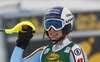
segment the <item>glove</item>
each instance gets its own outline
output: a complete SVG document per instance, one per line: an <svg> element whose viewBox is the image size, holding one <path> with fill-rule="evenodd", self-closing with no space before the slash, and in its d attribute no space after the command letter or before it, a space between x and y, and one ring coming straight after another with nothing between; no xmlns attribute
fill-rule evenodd
<svg viewBox="0 0 100 62"><path fill-rule="evenodd" d="M21 49L26 49L29 44L30 41L33 36L33 32L34 33L36 32L31 30L33 29L31 27L27 25L23 25L22 27L22 31L26 31L24 32L19 31L18 36L18 38L16 42L16 46L23 48Z"/></svg>

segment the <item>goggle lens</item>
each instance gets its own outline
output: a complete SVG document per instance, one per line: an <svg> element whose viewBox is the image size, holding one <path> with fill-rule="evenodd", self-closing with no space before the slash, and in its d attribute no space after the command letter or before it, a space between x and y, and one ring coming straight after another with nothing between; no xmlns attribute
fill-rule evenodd
<svg viewBox="0 0 100 62"><path fill-rule="evenodd" d="M43 25L45 25L45 29L48 31L50 28L51 27L52 27L56 30L60 30L62 27L62 20L54 20L50 19L52 20L45 20L45 24Z"/></svg>

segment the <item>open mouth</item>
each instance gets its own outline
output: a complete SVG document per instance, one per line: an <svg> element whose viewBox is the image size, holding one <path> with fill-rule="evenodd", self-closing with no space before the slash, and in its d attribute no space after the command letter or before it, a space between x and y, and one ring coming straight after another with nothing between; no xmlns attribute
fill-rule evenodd
<svg viewBox="0 0 100 62"><path fill-rule="evenodd" d="M52 36L54 36L58 35L58 33L51 33Z"/></svg>
<svg viewBox="0 0 100 62"><path fill-rule="evenodd" d="M57 38L58 33L52 33L51 32L50 37L52 40L58 39Z"/></svg>

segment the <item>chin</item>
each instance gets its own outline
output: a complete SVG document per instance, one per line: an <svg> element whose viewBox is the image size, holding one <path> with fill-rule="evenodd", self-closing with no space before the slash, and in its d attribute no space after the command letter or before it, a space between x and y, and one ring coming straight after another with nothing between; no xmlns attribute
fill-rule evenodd
<svg viewBox="0 0 100 62"><path fill-rule="evenodd" d="M51 41L55 42L59 39L51 39Z"/></svg>
<svg viewBox="0 0 100 62"><path fill-rule="evenodd" d="M52 39L51 37L51 40L58 40L53 38L54 39Z"/></svg>

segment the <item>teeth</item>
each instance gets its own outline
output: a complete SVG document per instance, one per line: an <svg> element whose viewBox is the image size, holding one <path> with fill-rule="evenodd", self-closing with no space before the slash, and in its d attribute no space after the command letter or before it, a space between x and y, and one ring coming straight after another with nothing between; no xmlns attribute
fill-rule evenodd
<svg viewBox="0 0 100 62"><path fill-rule="evenodd" d="M57 33L52 33L52 35L57 35Z"/></svg>

